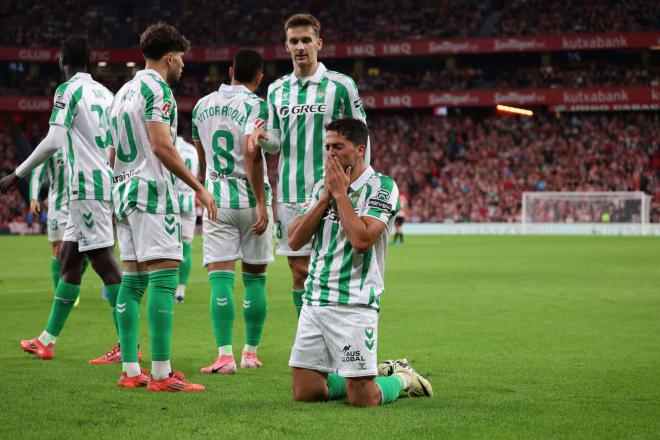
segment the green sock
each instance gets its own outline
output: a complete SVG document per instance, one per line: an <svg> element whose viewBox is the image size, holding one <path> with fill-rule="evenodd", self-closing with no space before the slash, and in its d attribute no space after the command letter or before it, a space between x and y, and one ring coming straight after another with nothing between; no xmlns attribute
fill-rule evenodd
<svg viewBox="0 0 660 440"><path fill-rule="evenodd" d="M70 284L60 279L56 289L55 296L47 324L45 330L50 334L57 337L60 333L80 292L80 285L76 285Z"/></svg>
<svg viewBox="0 0 660 440"><path fill-rule="evenodd" d="M86 257L84 257L82 261L82 265L81 276L85 273L90 264L90 262L88 258Z"/></svg>
<svg viewBox="0 0 660 440"><path fill-rule="evenodd" d="M111 312L117 335L119 335L118 319L116 309L116 305L119 292L121 284L113 284L111 285L105 285L105 288L109 304L111 308Z"/></svg>
<svg viewBox="0 0 660 440"><path fill-rule="evenodd" d="M147 305L148 322L149 322L152 357L152 361L165 361L170 360L171 356L170 350L174 308L174 295L176 290L178 278L178 269L166 269L164 270L159 270L149 273L149 278L150 290Z"/></svg>
<svg viewBox="0 0 660 440"><path fill-rule="evenodd" d="M178 284L187 285L191 269L191 242L183 241L183 259L180 264L178 272L179 278Z"/></svg>
<svg viewBox="0 0 660 440"><path fill-rule="evenodd" d="M387 404L396 401L403 386L400 379L396 376L380 376L375 379L378 386L380 387L382 396L381 405Z"/></svg>
<svg viewBox="0 0 660 440"><path fill-rule="evenodd" d="M235 275L233 271L214 271L209 273L209 278L211 286L210 311L211 320L213 325L217 346L220 347L228 345L232 345L232 334L235 315L233 295L233 288Z"/></svg>
<svg viewBox="0 0 660 440"><path fill-rule="evenodd" d="M267 313L267 302L265 286L266 282L266 274L251 274L243 272L242 277L243 277L244 289L243 314L246 327L246 345L257 346L260 342Z"/></svg>
<svg viewBox="0 0 660 440"><path fill-rule="evenodd" d="M122 276L122 280L116 300L116 313L119 331L120 342L123 362L138 362L138 345L140 306L143 295L147 287L149 281L148 274L144 273L131 273L125 272Z"/></svg>
<svg viewBox="0 0 660 440"><path fill-rule="evenodd" d="M346 395L346 389L345 378L337 374L332 373L327 376L327 384L329 392L328 400L336 400L343 399Z"/></svg>
<svg viewBox="0 0 660 440"><path fill-rule="evenodd" d="M53 281L54 289L58 289L57 288L61 275L61 262L60 260L53 257L51 257L50 267L52 280Z"/></svg>
<svg viewBox="0 0 660 440"><path fill-rule="evenodd" d="M296 309L297 315L299 318L302 309L303 303L303 298L302 298L305 291L304 289L300 290L295 290L295 288L292 292L294 305Z"/></svg>

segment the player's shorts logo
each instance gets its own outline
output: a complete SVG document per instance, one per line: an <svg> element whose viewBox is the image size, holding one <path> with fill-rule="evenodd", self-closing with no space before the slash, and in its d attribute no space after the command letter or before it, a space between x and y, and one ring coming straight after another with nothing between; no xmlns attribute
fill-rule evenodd
<svg viewBox="0 0 660 440"><path fill-rule="evenodd" d="M345 363L354 362L366 362L366 360L361 354L360 350L350 351L351 345L343 347L346 349L342 351L341 361Z"/></svg>
<svg viewBox="0 0 660 440"><path fill-rule="evenodd" d="M49 225L50 225L50 229L54 231L57 231L59 227L58 220L56 219L51 219Z"/></svg>

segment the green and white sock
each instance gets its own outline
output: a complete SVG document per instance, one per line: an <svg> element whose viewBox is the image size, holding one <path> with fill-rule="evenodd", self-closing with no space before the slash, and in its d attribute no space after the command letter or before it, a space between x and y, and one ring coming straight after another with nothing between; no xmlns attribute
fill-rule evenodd
<svg viewBox="0 0 660 440"><path fill-rule="evenodd" d="M233 349L232 345L223 345L225 346L220 346L218 347L219 355L233 355Z"/></svg>
<svg viewBox="0 0 660 440"><path fill-rule="evenodd" d="M138 362L138 345L139 327L140 309L141 301L149 281L148 273L124 272L122 276L122 280L118 294L115 308L118 324L120 341L122 356L122 362L125 364Z"/></svg>
<svg viewBox="0 0 660 440"><path fill-rule="evenodd" d="M51 257L50 268L52 280L54 288L55 289L57 289L57 286L61 277L61 262L60 260L55 258L56 257Z"/></svg>
<svg viewBox="0 0 660 440"><path fill-rule="evenodd" d="M233 289L235 276L234 271L228 271L221 270L209 272L210 285L211 283L210 314L216 340L216 346L220 347L232 345L233 333L233 326L235 318L235 310L233 296Z"/></svg>
<svg viewBox="0 0 660 440"><path fill-rule="evenodd" d="M293 302L297 313L297 317L299 317L302 309L303 303L303 296L305 292L305 290L304 289L300 290L295 290L295 288L292 292Z"/></svg>
<svg viewBox="0 0 660 440"><path fill-rule="evenodd" d="M403 378L396 374L391 376L382 376L376 377L376 383L381 391L381 405L383 405L396 401L398 398L400 391L404 388L405 380L402 381Z"/></svg>
<svg viewBox="0 0 660 440"><path fill-rule="evenodd" d="M38 337L39 342L44 345L55 344L57 339L57 337L52 335L46 331L44 330Z"/></svg>
<svg viewBox="0 0 660 440"><path fill-rule="evenodd" d="M171 357L171 351L170 351L174 309L174 295L177 287L178 269L166 269L154 271L149 273L149 279L150 291L147 303L147 312L150 331L150 335L152 355L152 361L169 361Z"/></svg>
<svg viewBox="0 0 660 440"><path fill-rule="evenodd" d="M178 284L184 286L188 284L189 277L191 270L191 249L192 243L188 241L183 241L183 259L179 265L178 274Z"/></svg>
<svg viewBox="0 0 660 440"><path fill-rule="evenodd" d="M243 312L246 328L246 345L257 346L260 342L267 313L267 302L265 286L266 284L266 274L252 274L243 272L242 276L244 285L244 291Z"/></svg>
<svg viewBox="0 0 660 440"><path fill-rule="evenodd" d="M121 284L114 284L110 285L104 285L110 307L114 325L118 336L119 334L119 330L117 314L116 309L116 305L119 292Z"/></svg>
<svg viewBox="0 0 660 440"><path fill-rule="evenodd" d="M59 336L61 331L64 326L67 319L80 292L80 285L76 285L68 283L60 279L56 289L55 295L48 321L45 330L50 334L56 337Z"/></svg>

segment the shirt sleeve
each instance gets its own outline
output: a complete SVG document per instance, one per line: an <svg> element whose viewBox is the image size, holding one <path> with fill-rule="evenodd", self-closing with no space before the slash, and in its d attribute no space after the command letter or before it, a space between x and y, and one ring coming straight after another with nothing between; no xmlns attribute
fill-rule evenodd
<svg viewBox="0 0 660 440"><path fill-rule="evenodd" d="M200 103L199 101L195 106L192 113L191 121L192 137L193 141L201 141L199 134L198 128L196 124L196 118Z"/></svg>
<svg viewBox="0 0 660 440"><path fill-rule="evenodd" d="M345 85L345 96L342 108L344 117L352 117L366 122L366 113L361 99L358 92L357 86L351 78L348 78L348 81Z"/></svg>
<svg viewBox="0 0 660 440"><path fill-rule="evenodd" d="M314 186L307 201L303 204L299 212L299 215L303 215L310 211L318 202L320 198L324 186L322 181L318 181Z"/></svg>
<svg viewBox="0 0 660 440"><path fill-rule="evenodd" d="M369 198L366 200L362 210L361 216L376 218L387 225L400 209L398 188L392 178L385 176L381 176L379 180L380 182L379 186L373 190Z"/></svg>
<svg viewBox="0 0 660 440"><path fill-rule="evenodd" d="M41 164L32 170L31 173L29 185L29 199L34 200L38 199L41 187L43 183L47 167L47 162L52 159L49 158L47 161Z"/></svg>
<svg viewBox="0 0 660 440"><path fill-rule="evenodd" d="M73 84L67 82L60 85L55 92L53 108L49 122L50 125L59 125L69 129L75 118L77 106L82 97L83 90L83 86L79 85L76 89Z"/></svg>
<svg viewBox="0 0 660 440"><path fill-rule="evenodd" d="M171 117L175 109L175 104L172 92L167 84L154 80L142 81L141 88L141 93L145 102L145 119L149 122L157 122L170 123Z"/></svg>
<svg viewBox="0 0 660 440"><path fill-rule="evenodd" d="M268 106L267 102L260 99L251 109L248 115L246 123L243 128L243 136L248 135L252 133L256 128L264 127L267 122L268 118Z"/></svg>

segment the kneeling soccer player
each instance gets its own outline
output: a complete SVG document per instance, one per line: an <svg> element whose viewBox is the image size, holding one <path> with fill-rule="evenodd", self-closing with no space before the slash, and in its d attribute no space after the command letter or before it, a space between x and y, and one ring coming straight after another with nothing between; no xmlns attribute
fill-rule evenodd
<svg viewBox="0 0 660 440"><path fill-rule="evenodd" d="M267 313L266 284L266 265L273 261L273 241L271 201L271 189L264 177L266 173L265 159L260 148L250 152L247 148L247 140L254 129L265 124L267 117L266 101L253 94L263 77L263 57L253 50L239 50L229 71L231 85L220 85L220 89L201 99L193 111L193 139L201 161L206 163L206 186L213 194L219 209L218 218L214 221L205 217L203 225L204 259L211 286L210 312L219 354L215 362L200 370L205 373L234 374L236 366L232 349L232 334L235 315L233 293L236 260L242 260L242 276L245 292L242 309L246 327L246 338L241 357L240 368L255 368L263 366L257 355L257 347L260 341Z"/></svg>
<svg viewBox="0 0 660 440"><path fill-rule="evenodd" d="M309 275L305 283L304 302L289 363L292 368L293 400L312 402L346 398L351 406L367 407L394 402L402 391L411 396L432 396L432 385L404 360L392 361L377 366L377 347L379 298L384 289L384 266L389 232L398 208L398 189L392 178L376 172L364 162L368 134L367 126L357 119L347 118L334 121L326 126L326 147L325 178L314 185L310 198L288 230L289 246L296 250L313 238Z"/></svg>

